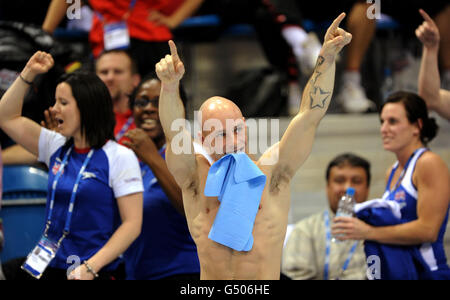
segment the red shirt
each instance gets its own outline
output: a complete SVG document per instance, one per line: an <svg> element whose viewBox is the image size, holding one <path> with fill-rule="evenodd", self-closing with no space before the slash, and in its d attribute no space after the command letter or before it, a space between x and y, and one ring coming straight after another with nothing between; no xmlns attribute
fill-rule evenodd
<svg viewBox="0 0 450 300"><path fill-rule="evenodd" d="M116 138L116 141L121 144L123 144L123 141L131 141L123 135L128 131L136 128L136 126L133 119L132 121L129 125L127 124L132 116L132 111L129 109L128 111L124 113L120 113L116 112L115 113L116 124L114 130L114 134ZM121 137L117 140L117 137L119 133L121 133ZM124 128L128 126L128 128Z"/></svg>
<svg viewBox="0 0 450 300"><path fill-rule="evenodd" d="M136 0L136 3L126 21L129 33L131 38L147 41L162 42L172 39L172 35L169 29L165 26L158 26L147 20L150 10L157 10L167 14L171 14L183 0ZM123 21L124 15L128 12L131 0L90 0L89 2L94 12L95 12L92 27L89 36L94 57L97 57L103 50L103 22L111 23Z"/></svg>

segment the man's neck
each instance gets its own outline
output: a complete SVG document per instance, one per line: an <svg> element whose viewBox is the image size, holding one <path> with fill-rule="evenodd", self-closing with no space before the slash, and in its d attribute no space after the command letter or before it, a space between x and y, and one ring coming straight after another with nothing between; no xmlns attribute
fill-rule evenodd
<svg viewBox="0 0 450 300"><path fill-rule="evenodd" d="M114 112L119 113L124 113L128 111L129 109L129 104L128 97L126 96L122 96L120 99L114 102Z"/></svg>

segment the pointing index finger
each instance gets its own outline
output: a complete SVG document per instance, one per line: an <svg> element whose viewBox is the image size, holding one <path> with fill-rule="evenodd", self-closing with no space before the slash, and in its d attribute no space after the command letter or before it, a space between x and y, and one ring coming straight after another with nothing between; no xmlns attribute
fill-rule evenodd
<svg viewBox="0 0 450 300"><path fill-rule="evenodd" d="M330 29L335 30L338 28L341 22L345 17L346 16L345 12L343 12L335 19L330 27Z"/></svg>
<svg viewBox="0 0 450 300"><path fill-rule="evenodd" d="M174 60L178 59L178 55L177 50L175 43L171 40L170 39L169 44L171 55L173 59Z"/></svg>
<svg viewBox="0 0 450 300"><path fill-rule="evenodd" d="M434 22L430 16L422 9L419 9L419 13L421 14L425 21L434 23Z"/></svg>

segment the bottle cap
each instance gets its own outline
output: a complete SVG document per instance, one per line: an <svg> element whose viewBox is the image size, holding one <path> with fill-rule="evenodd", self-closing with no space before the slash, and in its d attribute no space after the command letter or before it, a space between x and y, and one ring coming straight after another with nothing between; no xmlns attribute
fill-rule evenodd
<svg viewBox="0 0 450 300"><path fill-rule="evenodd" d="M355 192L355 189L351 187L347 188L346 194L350 196L353 196Z"/></svg>

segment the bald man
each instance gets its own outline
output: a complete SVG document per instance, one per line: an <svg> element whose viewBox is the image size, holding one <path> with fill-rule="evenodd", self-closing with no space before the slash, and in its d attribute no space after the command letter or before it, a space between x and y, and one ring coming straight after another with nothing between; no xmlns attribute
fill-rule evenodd
<svg viewBox="0 0 450 300"><path fill-rule="evenodd" d="M184 108L178 93L179 83L184 74L184 66L177 53L175 44L170 40L171 54L162 59L156 66L156 72L161 81L161 92L159 104L159 115L167 140L166 158L169 169L182 190L185 211L190 232L196 244L201 268L201 279L225 280L232 279L260 279L271 280L280 278L281 254L285 235L290 204L290 184L293 176L308 156L311 150L317 126L329 106L333 90L335 75L335 60L338 53L351 39L351 35L338 26L345 16L343 12L332 24L325 35L324 43L313 74L305 88L299 112L292 120L280 141L268 149L258 160L253 162L266 177L252 230L253 243L250 251L239 251L214 241L208 237L221 203L217 197L208 197L204 194L206 182L211 165L203 155L195 154L190 133L186 128L174 122L185 118ZM202 115L202 143L206 151L210 153L213 164L226 155L241 152L246 148L245 120L239 108L230 100L219 97L212 97L203 103L200 111ZM180 144L187 141L188 145L180 152Z"/></svg>

